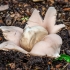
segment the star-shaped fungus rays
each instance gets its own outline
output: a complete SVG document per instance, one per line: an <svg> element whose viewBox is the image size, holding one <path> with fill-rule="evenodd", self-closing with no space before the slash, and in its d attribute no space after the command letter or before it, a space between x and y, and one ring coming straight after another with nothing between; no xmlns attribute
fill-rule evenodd
<svg viewBox="0 0 70 70"><path fill-rule="evenodd" d="M27 23L29 24L26 26L31 26L29 27L39 25L44 27L48 32L50 34L56 33L62 28L66 26L63 24L56 25L56 20L57 12L55 8L53 7L49 7L45 15L44 19L44 21L40 15L38 10L36 9L34 10L32 14Z"/></svg>

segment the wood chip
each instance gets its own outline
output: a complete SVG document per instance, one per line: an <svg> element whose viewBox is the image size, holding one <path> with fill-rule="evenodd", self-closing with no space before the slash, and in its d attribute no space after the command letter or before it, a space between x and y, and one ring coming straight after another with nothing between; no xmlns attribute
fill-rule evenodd
<svg viewBox="0 0 70 70"><path fill-rule="evenodd" d="M10 63L9 65L11 68L12 69L16 68L15 67L15 63Z"/></svg>
<svg viewBox="0 0 70 70"><path fill-rule="evenodd" d="M3 11L8 9L9 7L9 5L1 5L0 7L0 11Z"/></svg>
<svg viewBox="0 0 70 70"><path fill-rule="evenodd" d="M62 65L63 64L60 64L56 65L56 68L60 68Z"/></svg>

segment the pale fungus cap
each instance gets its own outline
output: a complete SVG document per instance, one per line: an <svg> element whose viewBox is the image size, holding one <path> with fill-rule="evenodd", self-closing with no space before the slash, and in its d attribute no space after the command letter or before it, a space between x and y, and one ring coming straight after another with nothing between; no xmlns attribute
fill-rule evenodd
<svg viewBox="0 0 70 70"><path fill-rule="evenodd" d="M31 50L36 43L40 41L44 38L44 36L48 35L48 33L46 29L41 26L34 26L32 27L26 27L23 32L20 42L20 44L22 48L28 51L32 51Z"/></svg>

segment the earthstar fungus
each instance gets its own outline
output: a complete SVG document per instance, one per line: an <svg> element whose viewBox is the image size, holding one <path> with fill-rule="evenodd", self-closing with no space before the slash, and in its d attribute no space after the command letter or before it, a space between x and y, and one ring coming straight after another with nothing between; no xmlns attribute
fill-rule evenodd
<svg viewBox="0 0 70 70"><path fill-rule="evenodd" d="M29 52L31 54L35 55L42 56L46 55L52 57L56 57L56 58L60 56L61 55L59 55L62 42L62 40L60 36L56 34L61 28L65 27L65 25L63 24L56 25L55 22L56 24L56 15L57 13L55 8L53 7L49 7L45 15L44 19L44 21L40 15L38 10L36 9L34 10L31 16L27 22L28 23L25 27L24 29L20 28L21 27L9 26L1 26L0 29L2 30L4 38L7 40L8 40L7 43L8 44L6 47L6 43L4 43L0 44L1 48L0 49L1 50L5 48L7 48L4 50L8 50L10 49L14 50L14 49L19 51L22 52L21 48L22 49L23 47L23 53L27 53ZM18 50L19 46L21 49ZM10 40L11 46L9 43ZM12 44L14 43L15 45ZM15 47L16 44L16 49Z"/></svg>

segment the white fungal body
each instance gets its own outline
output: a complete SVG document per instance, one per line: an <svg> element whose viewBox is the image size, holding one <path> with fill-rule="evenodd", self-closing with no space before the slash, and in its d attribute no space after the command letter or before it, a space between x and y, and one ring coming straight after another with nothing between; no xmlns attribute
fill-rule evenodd
<svg viewBox="0 0 70 70"><path fill-rule="evenodd" d="M60 49L62 44L62 40L60 36L56 34L49 34L51 35L47 35L47 36L42 39L44 40L42 40L34 45L34 46L30 52L30 54L37 56L45 56L46 55L50 57L55 57L56 58L60 56L59 53L60 53Z"/></svg>
<svg viewBox="0 0 70 70"><path fill-rule="evenodd" d="M20 44L22 48L28 51L31 51L32 47L38 42L42 40L44 36L48 35L48 33L46 29L41 26L35 26L31 27L27 27L25 28L20 41Z"/></svg>
<svg viewBox="0 0 70 70"><path fill-rule="evenodd" d="M20 42L21 34L23 33L23 29L18 27L12 26L1 26L0 29L2 30L4 38L9 41L11 41L17 45L20 46L19 40Z"/></svg>
<svg viewBox="0 0 70 70"><path fill-rule="evenodd" d="M0 50L6 50L4 51L12 50L16 50L23 53L27 54L28 52L15 44L14 43L10 41L7 41L0 44Z"/></svg>

